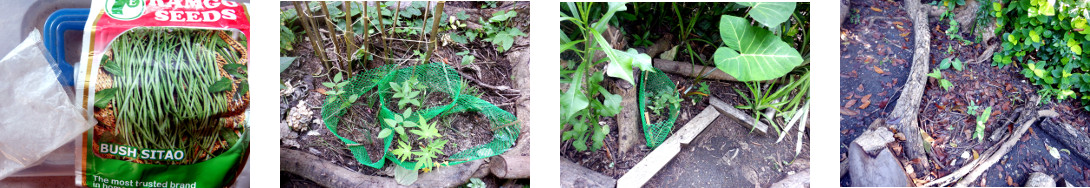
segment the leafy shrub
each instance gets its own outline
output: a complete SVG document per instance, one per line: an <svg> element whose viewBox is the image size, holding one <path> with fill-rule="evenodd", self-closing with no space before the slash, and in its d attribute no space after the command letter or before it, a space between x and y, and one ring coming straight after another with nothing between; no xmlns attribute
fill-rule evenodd
<svg viewBox="0 0 1090 188"><path fill-rule="evenodd" d="M563 33L561 39L561 53L568 51L574 51L582 58L580 62L572 62L573 67L562 67L562 75L561 82L569 84L567 90L562 92L560 100L562 141L574 140L571 145L578 151L584 151L588 149L595 152L603 146L603 140L610 130L608 125L599 124L599 117L615 116L621 109L620 104L622 97L616 94L612 94L604 87L599 84L607 76L619 78L635 85L632 77L633 69L638 68L642 70L654 70L651 66L651 57L632 49L624 51L614 49L605 39L602 34L606 29L608 22L616 12L626 10L625 3L621 2L608 2L606 7L593 7L594 3L577 2L573 3L565 3L567 11L561 11L561 22L577 25L578 30L573 33ZM604 71L596 71L597 65L600 60L593 58L595 53L605 53L609 60ZM576 40L568 39L570 34L580 38ZM586 146L588 141L592 141L590 147ZM598 18L598 22L591 22L594 18Z"/></svg>
<svg viewBox="0 0 1090 188"><path fill-rule="evenodd" d="M1020 61L1021 73L1034 84L1043 87L1037 92L1045 99L1055 98L1061 100L1069 98L1078 98L1084 105L1090 105L1090 75L1087 70L1090 66L1090 54L1083 53L1083 49L1090 48L1090 27L1087 23L1087 18L1090 17L1087 3L1070 0L1057 0L1053 2L1046 0L1030 0L1026 1L1011 1L995 2L990 5L991 11L997 18L997 33L1001 33L1002 47L993 57L993 65L1003 67ZM1086 106L1085 109L1090 110L1090 106Z"/></svg>

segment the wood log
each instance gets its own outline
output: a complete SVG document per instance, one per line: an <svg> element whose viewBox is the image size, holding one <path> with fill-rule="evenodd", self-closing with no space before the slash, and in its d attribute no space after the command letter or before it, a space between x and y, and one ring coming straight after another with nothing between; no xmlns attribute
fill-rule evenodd
<svg viewBox="0 0 1090 188"><path fill-rule="evenodd" d="M805 187L809 187L810 183L810 176L809 169L805 169L797 173L790 175L771 185L770 188L792 188Z"/></svg>
<svg viewBox="0 0 1090 188"><path fill-rule="evenodd" d="M895 125L899 132L905 133L904 150L905 157L909 160L913 160L928 161L923 145L924 143L920 136L917 118L919 113L920 104L927 81L926 73L929 71L930 54L930 32L928 29L928 17L922 6L918 0L909 0L905 2L905 8L912 20L915 37L914 52L911 70L903 87L902 93L888 119L900 118ZM919 178L920 173L927 172L929 168L929 162L913 163Z"/></svg>
<svg viewBox="0 0 1090 188"><path fill-rule="evenodd" d="M574 187L583 188L611 188L616 187L616 181L610 177L591 170L574 163L567 159L561 158L559 163L560 177L560 187L570 188Z"/></svg>
<svg viewBox="0 0 1090 188"><path fill-rule="evenodd" d="M707 79L727 81L736 81L738 80L715 67L696 65L686 62L681 62L662 59L653 59L653 65L654 67L664 72L682 75L695 78L700 76L701 70L705 70L704 78Z"/></svg>
<svg viewBox="0 0 1090 188"><path fill-rule="evenodd" d="M758 121L742 111L737 109L714 97L709 97L709 104L712 106L722 114L726 116L731 117L740 121L743 122L742 125L755 131L761 134L767 134L768 132L769 126L762 123L763 122Z"/></svg>
<svg viewBox="0 0 1090 188"><path fill-rule="evenodd" d="M617 181L618 187L641 187L655 175L679 153L683 144L688 144L697 136L712 122L720 115L714 108L707 107L700 113L661 144L619 179Z"/></svg>
<svg viewBox="0 0 1090 188"><path fill-rule="evenodd" d="M620 113L616 115L617 124L619 132L618 139L618 149L622 155L625 155L641 144L645 142L642 134L642 125L639 121L639 110L640 106L638 104L638 89L627 82L620 80L616 80L613 88L611 92L622 96L621 104L622 109ZM640 78L638 76L639 71L633 71L633 78Z"/></svg>
<svg viewBox="0 0 1090 188"><path fill-rule="evenodd" d="M388 178L364 175L344 168L326 161L315 156L301 151L282 149L280 151L281 162L280 166L281 170L295 174L311 180L325 187L401 187L393 178Z"/></svg>
<svg viewBox="0 0 1090 188"><path fill-rule="evenodd" d="M399 185L393 178L364 175L347 169L305 152L287 149L280 149L280 155L281 159L280 165L281 171L292 173L311 180L325 187L451 187L463 185L467 182L472 175L479 171L484 162L480 160L471 161L457 165L437 168L432 172L420 174L419 178L415 183L410 186Z"/></svg>
<svg viewBox="0 0 1090 188"><path fill-rule="evenodd" d="M1083 132L1076 129L1070 125L1065 123L1057 122L1054 120L1050 119L1042 122L1040 125L1044 132L1054 137L1062 143L1068 148L1070 148L1073 154L1080 157L1085 161L1090 163L1090 138Z"/></svg>
<svg viewBox="0 0 1090 188"><path fill-rule="evenodd" d="M521 179L530 177L530 155L500 155L491 157L490 165L490 169L493 174L500 178L507 179Z"/></svg>
<svg viewBox="0 0 1090 188"><path fill-rule="evenodd" d="M520 124L520 132L515 146L510 150L499 156L492 158L525 158L525 161L518 163L506 162L510 160L504 160L503 162L491 161L489 165L491 169L498 168L495 166L506 166L503 174L496 173L497 177L506 178L529 178L530 174L530 135L530 110L528 100L520 100L515 104L515 114ZM514 63L515 67L512 71L512 76L517 78L513 84L516 89L527 94L530 93L531 86L529 69L530 57L528 48L526 49L508 52L507 61ZM528 172L526 174L510 173L508 172L520 172L522 171ZM526 94L523 99L529 99ZM522 168L520 169L511 169L513 168Z"/></svg>

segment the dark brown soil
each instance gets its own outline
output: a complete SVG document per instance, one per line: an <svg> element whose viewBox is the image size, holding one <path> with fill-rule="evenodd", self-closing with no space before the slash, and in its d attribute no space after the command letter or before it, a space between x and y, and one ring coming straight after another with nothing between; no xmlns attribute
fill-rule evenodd
<svg viewBox="0 0 1090 188"><path fill-rule="evenodd" d="M798 156L794 156L795 130L780 143L776 143L777 136L753 134L749 133L747 128L741 126L739 121L730 118L720 117L711 124L702 134L695 138L692 144L683 148L674 160L666 166L652 179L646 187L716 187L726 185L734 187L766 187L776 182L791 173L809 168L808 156L809 152L808 141L804 141L803 150ZM804 140L809 140L808 136L804 135Z"/></svg>
<svg viewBox="0 0 1090 188"><path fill-rule="evenodd" d="M899 2L868 0L852 1L851 15L841 28L842 39L841 76L841 155L845 155L848 144L862 133L870 122L877 118L885 117L893 107L911 65L913 40L912 24ZM1013 129L1017 109L1027 105L1030 96L1035 96L1038 87L1026 82L1020 67L1009 66L1001 68L991 65L990 56L987 61L977 64L966 64L964 71L956 71L952 68L942 71L943 77L953 83L953 87L948 91L940 87L937 79L929 78L920 108L920 128L930 134L935 140L934 146L935 156L931 157L932 166L938 166L917 179L929 180L946 175L964 165L967 160L959 156L964 153L982 152L998 142L985 139L981 142L971 136L975 128L976 116L967 113L971 101L982 110L987 107L992 107L992 116L986 124L985 137L990 136L993 131L1000 129ZM1052 168L1048 174L1061 177L1078 185L1090 183L1084 175L1088 167L1086 162L1066 154L1060 161L1048 155L1044 145L1064 149L1060 143L1041 131L1031 131L1040 128L1035 125L1031 130L1000 163L992 167L976 185L997 186L1018 186L1025 181L1028 174L1044 167ZM942 60L948 58L959 59L963 62L977 58L992 41L978 42L966 45L951 39L944 32L950 25L933 19L929 25L932 38L930 59L931 67L937 67ZM1088 115L1072 100L1040 105L1045 109L1054 109L1062 115L1056 121L1068 123L1085 132ZM841 180L841 186L850 186L849 176ZM976 36L965 34L966 40L975 41ZM898 147L894 147L895 155L902 155ZM1065 168L1059 168L1058 164L1065 164ZM1012 180L1012 184L1007 183L1008 178ZM884 39L876 42L873 38Z"/></svg>
<svg viewBox="0 0 1090 188"><path fill-rule="evenodd" d="M787 161L791 161L797 158L809 160L809 135L804 136L803 150L799 157L794 157L794 146L795 140L793 136L785 138L783 142L774 144L776 136L750 133L748 129L726 116L721 116L707 128L694 140L692 145L684 146L680 154L646 185L652 187L691 187L753 184L747 181L739 169L750 169L766 178L759 181L762 186L767 186L787 175L788 170L771 167L776 165L773 161ZM605 139L603 148L594 152L578 152L571 145L571 141L562 142L560 155L580 165L614 178L619 178L638 163L652 150L647 147L644 139L639 139L638 147L625 156L618 152L618 126L611 126L610 134ZM744 84L739 83L705 80L708 84L711 95L733 105L744 104L743 100L733 89L747 90ZM690 97L683 97L679 111L679 115L673 127L675 132L679 129L708 105L708 99L699 100L695 105ZM700 160L720 160L723 153L733 148L739 148L739 144L745 142L750 149L742 150L732 166L724 163L706 163ZM691 78L668 74L675 83L686 86L695 82ZM713 179L683 178L679 175L716 177ZM611 125L616 125L614 117L605 117L601 120ZM764 156L776 156L775 160L762 158Z"/></svg>

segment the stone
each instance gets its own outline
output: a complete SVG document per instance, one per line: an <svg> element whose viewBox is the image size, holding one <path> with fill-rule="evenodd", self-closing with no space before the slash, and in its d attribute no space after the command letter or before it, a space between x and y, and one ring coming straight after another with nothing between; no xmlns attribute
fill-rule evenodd
<svg viewBox="0 0 1090 188"><path fill-rule="evenodd" d="M1056 182L1053 178L1053 177L1043 173L1039 172L1033 172L1035 173L1031 173L1025 185L1027 187L1056 187Z"/></svg>
<svg viewBox="0 0 1090 188"><path fill-rule="evenodd" d="M879 149L877 155L870 155L865 152L862 147L854 143L849 147L847 160L848 166L848 171L851 177L852 182L851 186L870 187L903 187L911 185L907 176L906 171L900 164L900 163L892 154L889 149L883 148Z"/></svg>
<svg viewBox="0 0 1090 188"><path fill-rule="evenodd" d="M866 131L854 140L853 143L858 144L862 150L869 154L876 154L880 150L886 148L887 144L894 141L893 133L886 129L878 128L880 129L870 130Z"/></svg>

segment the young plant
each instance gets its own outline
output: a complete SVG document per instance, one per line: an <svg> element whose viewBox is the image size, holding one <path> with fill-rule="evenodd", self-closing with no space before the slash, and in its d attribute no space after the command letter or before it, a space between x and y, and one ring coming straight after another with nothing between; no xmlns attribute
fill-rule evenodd
<svg viewBox="0 0 1090 188"><path fill-rule="evenodd" d="M570 2L564 4L567 12L562 11L561 20L562 24L574 25L575 32L565 32L561 38L561 53L571 50L582 59L570 63L568 67L562 67L562 83L568 83L567 89L561 91L560 106L562 141L572 141L572 146L578 151L596 151L602 147L605 136L610 132L610 126L599 124L599 118L617 115L620 111L621 96L609 93L600 83L607 76L618 78L631 84L635 85L632 74L634 68L650 71L655 69L651 66L651 57L631 49L626 51L616 50L605 39L601 34L606 30L608 22L616 12L626 10L625 3L621 2L608 2L605 7L594 7L594 3L586 2ZM604 72L595 70L600 59L594 59L596 53L605 53L608 60ZM576 40L571 40L568 36L581 37ZM590 140L590 146L586 145Z"/></svg>
<svg viewBox="0 0 1090 188"><path fill-rule="evenodd" d="M927 74L929 76L938 80L940 85L944 90L949 91L950 88L953 87L952 83L948 80L943 78L943 75L941 74L941 70L945 70L953 67L957 71L962 71L964 66L960 59L954 59L951 61L952 58L946 58L941 62L937 68L934 68L932 72Z"/></svg>
<svg viewBox="0 0 1090 188"><path fill-rule="evenodd" d="M385 138L389 136L393 133L396 133L404 138L408 136L406 133L406 129L416 127L419 125L415 122L405 120L409 117L414 114L411 108L410 108L405 110L402 114L394 114L392 118L382 120L390 127L386 128L383 128L378 135L378 138Z"/></svg>
<svg viewBox="0 0 1090 188"><path fill-rule="evenodd" d="M466 187L469 188L487 188L487 186L481 179L477 178L471 178L469 183L466 184Z"/></svg>
<svg viewBox="0 0 1090 188"><path fill-rule="evenodd" d="M685 94L686 96L690 96L691 102L695 105L698 101L702 101L705 97L707 97L710 92L709 85L705 82L699 82L700 87L699 85L697 91L691 91Z"/></svg>
<svg viewBox="0 0 1090 188"><path fill-rule="evenodd" d="M654 44L653 43L650 39L649 35L649 31L646 31L642 36L640 35L633 35L634 41L634 46L651 46Z"/></svg>
<svg viewBox="0 0 1090 188"><path fill-rule="evenodd" d="M473 54L468 54L471 52L467 50L464 51L462 51L455 54L462 57L461 60L462 61L461 64L464 65L469 65L475 62L475 56L471 55Z"/></svg>
<svg viewBox="0 0 1090 188"><path fill-rule="evenodd" d="M347 85L349 82L342 80L342 75L341 73L337 73L331 81L332 82L324 82L321 84L331 89L325 93L328 95L331 96L336 96L341 94L345 92L341 89L341 88Z"/></svg>
<svg viewBox="0 0 1090 188"><path fill-rule="evenodd" d="M749 104L739 106L740 109L748 109L753 110L755 119L760 120L764 110L773 110L781 112L787 111L808 93L809 81L809 71L797 80L789 82L778 90L774 90L775 84L769 84L762 88L760 81L773 80L783 77L802 64L803 59L799 51L772 32L764 28L780 28L782 24L790 19L797 3L789 2L763 3L743 3L739 5L750 7L748 14L754 21L740 17L729 15L722 15L719 22L719 32L725 46L718 47L713 56L714 62L717 68L746 83L749 93L736 90ZM805 85L806 90L799 90L794 98L776 102L794 91L799 85ZM774 130L778 133L780 127L773 125ZM761 26L749 25L755 21ZM791 107L783 106L792 103Z"/></svg>
<svg viewBox="0 0 1090 188"><path fill-rule="evenodd" d="M397 105L399 109L405 109L406 105L411 104L418 107L421 105L421 97L422 90L426 89L427 86L420 84L418 80L414 77L407 80L399 84L392 82L389 83L391 88L394 92L393 98L398 99Z"/></svg>
<svg viewBox="0 0 1090 188"><path fill-rule="evenodd" d="M492 13L494 15L486 21L479 18L479 21L482 26L480 33L484 36L482 40L493 44L498 52L502 53L508 50L512 47L515 37L520 36L525 36L527 35L517 28L509 27L506 21L517 16L517 12L513 11L500 11Z"/></svg>
<svg viewBox="0 0 1090 188"><path fill-rule="evenodd" d="M949 91L949 88L952 87L952 83L948 80L944 79L942 74L941 73L939 68L934 68L932 72L927 74L929 76L938 80L940 85L944 90Z"/></svg>
<svg viewBox="0 0 1090 188"><path fill-rule="evenodd" d="M985 133L985 125L991 115L991 109L992 109L989 105L981 114L977 115L975 131L974 132L973 137L978 139L978 142L982 142Z"/></svg>
<svg viewBox="0 0 1090 188"><path fill-rule="evenodd" d="M679 104L682 100L681 98L668 92L661 93L657 94L653 97L651 104L647 106L651 110L652 114L658 117L662 117L664 115L662 112L663 109L669 109L670 106L675 106Z"/></svg>

